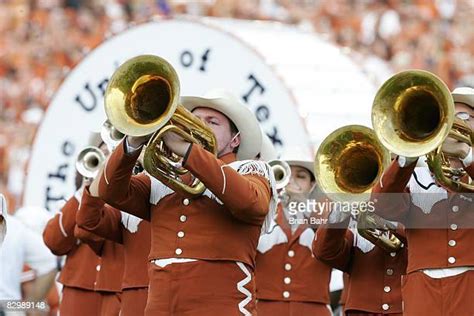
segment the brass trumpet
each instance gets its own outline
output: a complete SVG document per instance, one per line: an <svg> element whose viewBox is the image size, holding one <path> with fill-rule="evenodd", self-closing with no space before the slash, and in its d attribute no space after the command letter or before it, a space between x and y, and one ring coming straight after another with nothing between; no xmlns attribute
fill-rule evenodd
<svg viewBox="0 0 474 316"><path fill-rule="evenodd" d="M441 145L451 129L454 118L454 103L450 91L440 79L427 71L417 70L409 70L397 74L386 81L378 91L373 102L372 113L372 123L376 134L381 143L391 152L407 157L418 157L426 154L434 150Z"/></svg>
<svg viewBox="0 0 474 316"><path fill-rule="evenodd" d="M94 146L88 146L83 149L78 155L75 165L77 171L85 178L94 179L97 175L100 169L106 158L102 151L98 148Z"/></svg>
<svg viewBox="0 0 474 316"><path fill-rule="evenodd" d="M378 91L374 100L372 110L372 124L380 142L393 153L408 157L419 157L427 154L427 164L439 182L455 191L466 190L474 193L474 187L458 181L465 174L463 170L451 168L448 160L444 156L441 149L444 141L449 136L472 145L474 138L470 129L463 121L454 118L454 102L451 94L445 83L432 73L420 70L409 70L397 74L386 81Z"/></svg>
<svg viewBox="0 0 474 316"><path fill-rule="evenodd" d="M178 76L174 68L165 60L157 56L149 55L142 55L130 59L123 64L115 71L110 80L105 95L105 111L110 122L117 130L126 135L135 136L153 135L147 145L144 158L144 169L152 176L156 178L174 190L192 196L200 195L205 189L204 185L197 179L192 179L192 183L188 184L183 180L183 176L190 175L189 171L181 166L182 158L171 152L166 146L162 139L164 132L173 131L190 142L200 144L210 152L216 154L217 142L211 129L200 120L179 104L179 98L180 86Z"/></svg>
<svg viewBox="0 0 474 316"><path fill-rule="evenodd" d="M288 184L291 176L291 169L289 165L286 161L276 159L274 160L268 161L268 163L272 169L276 183L276 187L277 189L281 189L285 188L287 184Z"/></svg>
<svg viewBox="0 0 474 316"><path fill-rule="evenodd" d="M368 194L379 179L382 174L384 169L390 162L390 156L388 152L380 143L372 130L368 127L357 125L349 125L340 128L334 131L324 139L317 152L314 165L315 175L319 187L323 192L330 193L332 198L336 200L341 200L362 201L367 199L362 193Z"/></svg>
<svg viewBox="0 0 474 316"><path fill-rule="evenodd" d="M384 170L390 163L390 154L379 142L373 130L367 127L358 125L348 125L335 130L323 140L316 154L314 166L316 179L319 189L323 192L333 201L348 202L362 202L367 200L372 188L379 180ZM378 215L361 212L358 218L359 226L364 228L358 230L363 237L387 251L397 251L401 246L401 242L389 229L381 228L386 226L370 224L382 223L383 219Z"/></svg>

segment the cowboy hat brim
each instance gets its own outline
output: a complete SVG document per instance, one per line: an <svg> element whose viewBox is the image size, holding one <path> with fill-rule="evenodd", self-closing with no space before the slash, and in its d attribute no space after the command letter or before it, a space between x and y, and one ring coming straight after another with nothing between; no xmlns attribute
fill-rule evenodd
<svg viewBox="0 0 474 316"><path fill-rule="evenodd" d="M314 172L314 162L310 161L298 160L284 160L291 166L297 166L302 167L306 169L315 177Z"/></svg>

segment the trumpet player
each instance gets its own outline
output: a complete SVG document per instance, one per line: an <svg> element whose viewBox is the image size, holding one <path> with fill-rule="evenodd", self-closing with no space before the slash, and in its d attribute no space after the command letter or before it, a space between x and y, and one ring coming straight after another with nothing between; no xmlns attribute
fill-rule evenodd
<svg viewBox="0 0 474 316"><path fill-rule="evenodd" d="M59 275L59 282L63 284L62 297L60 305L60 315L118 315L120 308L121 277L123 268L123 255L121 246L114 243L106 241L102 238L78 227L76 221L76 216L82 196L84 188L87 184L87 180L78 173L76 177L77 191L65 204L59 213L54 216L48 223L43 233L43 240L53 254L60 256L66 255L66 262ZM93 132L89 139L89 145L101 147L104 152L106 152L105 144L101 143L99 135Z"/></svg>
<svg viewBox="0 0 474 316"><path fill-rule="evenodd" d="M349 282L345 285L347 294L345 305L345 315L403 315L401 287L401 277L406 271L407 252L405 247L394 249L389 252L375 244L358 233L356 221L348 216L340 223L332 223L321 226L313 243L313 250L316 257L327 264L348 274ZM402 242L406 243L404 229L400 225L395 233Z"/></svg>
<svg viewBox="0 0 474 316"><path fill-rule="evenodd" d="M260 236L257 252L256 272L257 288L257 307L258 315L332 315L330 306L329 287L331 268L317 259L313 256L311 246L315 233L315 228L304 222L303 216L295 217L289 207L294 202L302 202L309 199L309 194L314 187L315 181L312 169L313 162L304 160L287 160L292 172L288 183L284 189L284 197L279 201L276 218L272 222L269 232Z"/></svg>
<svg viewBox="0 0 474 316"><path fill-rule="evenodd" d="M427 167L417 167L417 158L398 157L385 172L379 183L374 189L373 199L377 199L376 213L388 219L406 222L409 250L407 273L402 290L404 305L404 315L474 315L474 232L473 228L474 218L472 194L455 192L443 186ZM450 164L462 167L470 177L474 178L474 166L472 162L472 146L447 137L442 146L443 152L449 156ZM469 124L472 134L474 109L474 88L456 88L452 93L455 115ZM403 193L393 198L388 194L381 193ZM468 179L461 179L462 183L467 183ZM419 225L412 227L407 225Z"/></svg>
<svg viewBox="0 0 474 316"><path fill-rule="evenodd" d="M98 190L99 178L97 177L92 181L91 185L85 188L82 197L81 205L76 216L77 226L105 239L123 245L124 255L124 272L122 286L121 304L120 315L127 316L144 315L145 308L147 300L149 279L147 274L148 268L148 262L147 258L150 251L151 241L150 223L130 214L122 212L104 203L98 196ZM140 177L146 177L143 173Z"/></svg>
<svg viewBox="0 0 474 316"><path fill-rule="evenodd" d="M261 144L261 134L259 125L253 113L233 97L226 95L210 98L182 97L180 103L210 127L217 141L217 157L198 144L191 144L176 134L167 132L164 137L164 144L174 153L184 158L181 164L203 183L207 189L198 197L190 198L169 188L163 183L151 177L132 176L132 169L139 155L141 147L149 137L127 137L111 156L104 169L99 185L99 197L114 207L151 222L151 244L149 274L150 282L145 315L255 315L255 288L254 273L257 242L273 197L273 178L266 163L251 160L258 154Z"/></svg>

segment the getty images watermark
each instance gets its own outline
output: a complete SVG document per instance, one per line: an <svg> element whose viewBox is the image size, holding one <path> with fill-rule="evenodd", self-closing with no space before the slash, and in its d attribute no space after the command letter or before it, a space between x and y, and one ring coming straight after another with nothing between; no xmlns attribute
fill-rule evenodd
<svg viewBox="0 0 474 316"><path fill-rule="evenodd" d="M324 200L309 199L304 201L292 201L288 203L288 212L290 216L288 220L290 225L299 224L309 224L316 225L327 224L329 216L332 212L336 212L349 213L355 217L362 213L374 213L377 200L363 201L333 201L328 199Z"/></svg>

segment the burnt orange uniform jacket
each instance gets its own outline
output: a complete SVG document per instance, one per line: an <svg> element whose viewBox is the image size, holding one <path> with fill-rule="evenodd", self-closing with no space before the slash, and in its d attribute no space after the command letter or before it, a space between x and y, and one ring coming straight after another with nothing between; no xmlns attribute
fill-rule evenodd
<svg viewBox="0 0 474 316"><path fill-rule="evenodd" d="M293 234L284 216L283 211L280 206L274 226L269 234L262 234L258 247L256 276L257 284L257 298L266 300L299 301L329 304L329 286L331 271L331 267L323 263L314 257L311 249L316 230L308 225L300 225Z"/></svg>
<svg viewBox="0 0 474 316"><path fill-rule="evenodd" d="M257 244L262 224L268 211L271 194L270 187L267 179L257 173L268 166L255 161L242 165L240 171L243 175L226 164L235 161L235 154L228 154L218 159L198 145L192 145L185 158L184 166L203 182L207 188L203 195L194 199L189 199L177 194L160 182L145 175L132 176L132 170L140 152L129 155L124 154L123 142L110 157L104 170L100 183L100 197L110 205L151 222L152 233L150 259L175 258L190 258L208 260L223 260L240 261L254 268ZM177 236L180 231L184 233L183 237Z"/></svg>
<svg viewBox="0 0 474 316"><path fill-rule="evenodd" d="M445 268L461 266L474 266L474 230L465 228L474 228L474 203L472 199L472 194L466 195L449 192L436 185L427 168L416 168L416 162L402 169L395 159L390 166L384 173L380 181L374 188L373 198L377 200L375 209L376 213L387 219L405 223L407 227L406 233L409 246L408 251L408 263L407 272L410 273L421 269L434 268ZM465 170L474 178L474 164ZM422 228L424 229L410 229L411 227ZM400 193L398 194L381 194L383 193Z"/></svg>
<svg viewBox="0 0 474 316"><path fill-rule="evenodd" d="M237 303L245 298L247 292L254 297L253 269L255 265L256 249L262 226L269 208L271 193L268 177L270 171L267 164L255 161L236 162L234 154L228 154L218 159L198 145L191 146L184 160L184 166L203 182L207 189L201 196L192 199L174 192L162 183L146 175L132 176L132 170L139 155L139 151L129 155L124 153L123 142L109 158L101 178L99 189L101 198L109 204L116 208L151 222L151 249L148 260L176 258L198 259L198 262L173 264L160 268L153 264L150 268L154 277L150 277L150 290L146 313L151 314L164 313L179 315L196 303L195 299L185 300L188 296L203 293L202 287L221 296L231 290L240 292L227 299L235 301L224 304L230 309L224 308L217 313L229 314L245 307ZM205 284L184 280L173 282L175 272L182 276L190 274L197 279L202 279L204 271L213 265L212 273L205 272L204 277L208 280ZM198 302L199 308L212 307L216 296L202 294ZM246 276L243 271L235 262L246 265L250 268L250 275ZM201 314L216 313L202 309ZM166 285L178 290L170 291L166 290ZM177 298L185 301L175 304ZM181 295L175 291L188 291ZM246 280L236 285L236 281ZM248 287L247 291L243 290L244 285ZM169 295L172 299L164 299ZM195 271L198 275L192 275Z"/></svg>
<svg viewBox="0 0 474 316"><path fill-rule="evenodd" d="M106 239L123 245L124 253L124 271L122 285L122 294L121 315L143 315L147 299L148 286L149 282L148 273L148 257L151 242L150 223L127 213L123 213L118 210L107 205L99 198L91 196L87 188L83 194L81 206L76 218L78 226Z"/></svg>
<svg viewBox="0 0 474 316"><path fill-rule="evenodd" d="M331 273L331 268L314 257L311 247L315 234L315 229L306 225L300 225L293 234L289 225L286 220L280 204L276 219L268 234L262 234L259 241L257 256L256 276L257 288L257 308L259 315L287 315L288 313L296 315L309 313L317 315L329 315L330 311L326 305L330 303L329 292L329 285ZM270 302L295 302L287 306L281 304L272 311Z"/></svg>
<svg viewBox="0 0 474 316"><path fill-rule="evenodd" d="M147 258L150 251L150 224L132 215L123 213L116 209L105 204L100 198L91 196L87 188L84 192L80 209L76 217L78 226L99 236L123 245L125 262L122 289L148 287L147 262Z"/></svg>
<svg viewBox="0 0 474 316"><path fill-rule="evenodd" d="M73 196L66 203L60 212L53 217L47 224L43 234L43 238L46 244L53 254L60 256L66 255L66 262L60 273L59 282L66 286L90 290L95 290L96 274L96 268L99 263L99 256L96 254L101 252L103 244L103 240L98 238L93 242L91 241L95 251L88 245L79 241L75 235L75 227L76 233L80 234L76 226L76 214L79 204L78 200Z"/></svg>
<svg viewBox="0 0 474 316"><path fill-rule="evenodd" d="M87 312L100 314L102 301L99 292L106 293L115 293L121 291L121 280L117 280L116 276L121 275L123 267L123 250L112 242L108 241L76 226L76 215L79 205L77 198L73 196L66 203L60 213L56 214L48 223L43 233L43 239L52 252L57 255L66 255L66 262L60 274L58 281L65 286L60 308L62 314L69 315L79 315Z"/></svg>
<svg viewBox="0 0 474 316"><path fill-rule="evenodd" d="M438 278L434 276L432 270L426 271L426 269L442 269L460 267L474 267L474 210L473 195L451 192L442 187L438 186L427 167L416 167L415 163L401 168L397 158L384 173L378 185L374 187L372 197L376 203L375 212L385 218L405 223L408 243L408 263L406 280L403 281L404 311L405 315L418 315L423 312L431 315L462 314L474 314L474 303L472 299L474 291L474 271L467 271L463 268L464 273ZM469 167L465 168L470 177L474 179L474 164ZM441 273L452 273L457 270L450 269Z"/></svg>
<svg viewBox="0 0 474 316"><path fill-rule="evenodd" d="M95 269L97 271L94 291L100 292L101 298L100 315L119 315L121 307L121 296L124 262L124 253L122 244L120 244L110 240L106 240L77 226L77 231L83 232L78 236L82 242L93 244L95 239L99 238L103 240L103 245L99 253L99 262ZM89 205L82 205L82 199L81 202L81 208L83 209ZM76 225L77 223L77 212L76 213Z"/></svg>
<svg viewBox="0 0 474 316"><path fill-rule="evenodd" d="M382 314L402 314L401 277L406 271L407 252L405 246L397 252L388 253L381 248L373 244L352 230L339 228L341 224L328 224L322 226L318 229L316 238L313 244L313 251L318 258L335 268L350 274L349 283L344 285L347 292L345 303L345 311L361 311ZM405 242L402 232L397 235Z"/></svg>

